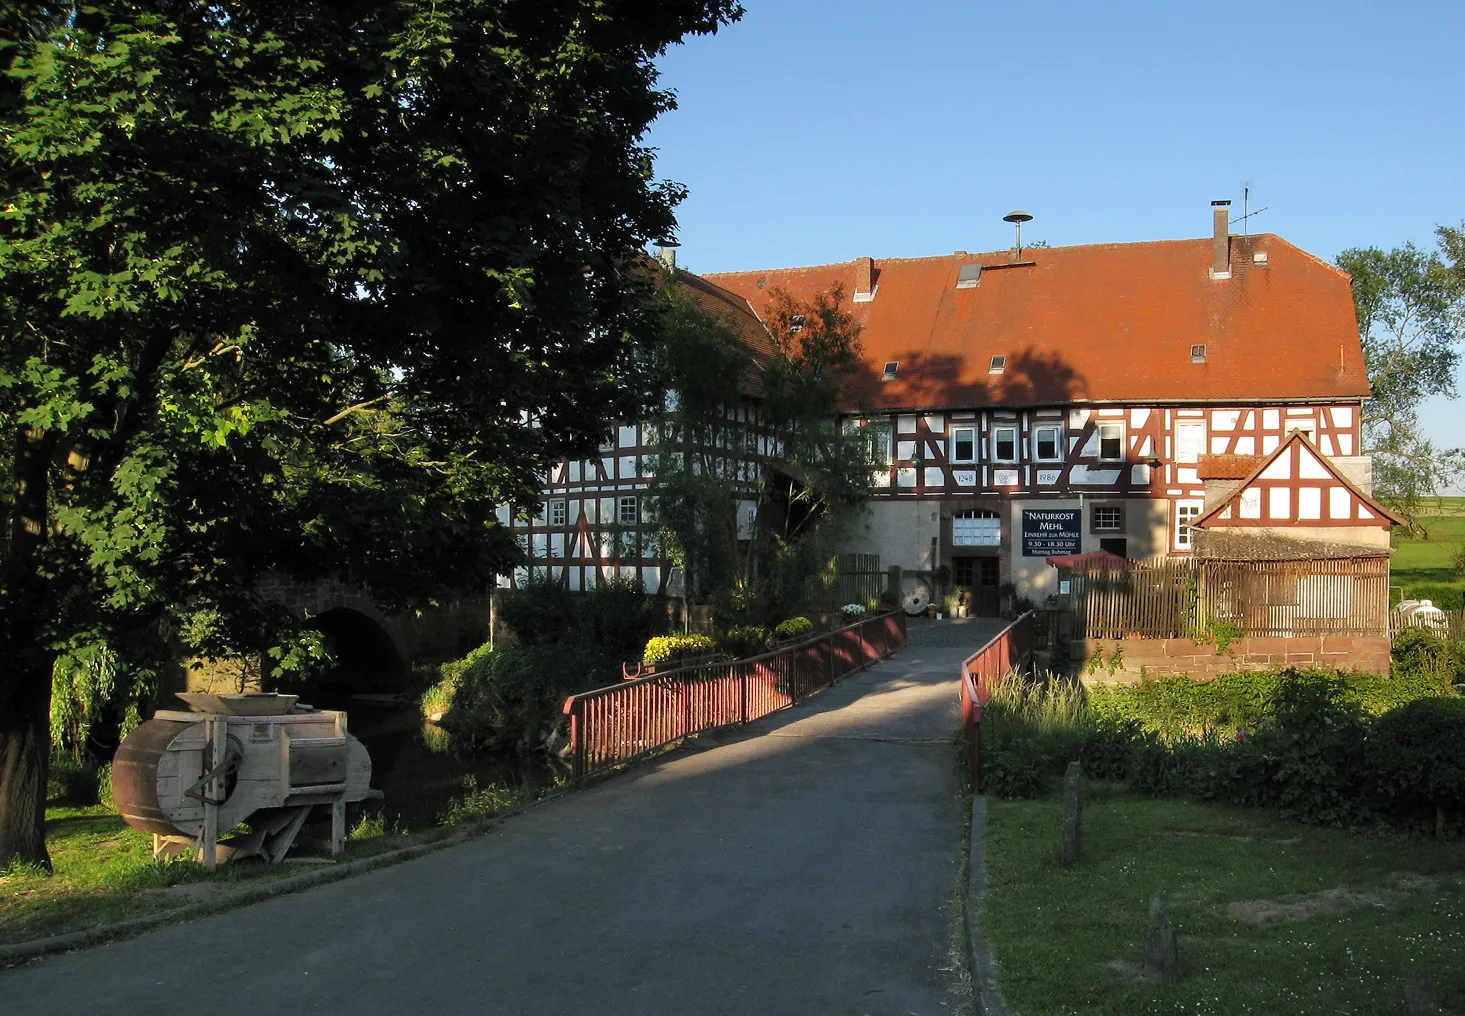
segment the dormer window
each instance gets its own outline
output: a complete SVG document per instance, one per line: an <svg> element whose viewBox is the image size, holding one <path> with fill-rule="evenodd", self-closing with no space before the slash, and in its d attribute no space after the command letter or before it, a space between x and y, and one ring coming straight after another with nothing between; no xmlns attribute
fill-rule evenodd
<svg viewBox="0 0 1465 1016"><path fill-rule="evenodd" d="M1006 355L995 355L991 357L989 369L989 374L998 375L1005 373Z"/></svg>
<svg viewBox="0 0 1465 1016"><path fill-rule="evenodd" d="M897 376L899 364L898 361L889 361L885 363L882 378L883 381L887 381L894 380Z"/></svg>
<svg viewBox="0 0 1465 1016"><path fill-rule="evenodd" d="M1204 344L1192 344L1190 348L1190 357L1192 363L1205 363L1207 360L1207 346Z"/></svg>

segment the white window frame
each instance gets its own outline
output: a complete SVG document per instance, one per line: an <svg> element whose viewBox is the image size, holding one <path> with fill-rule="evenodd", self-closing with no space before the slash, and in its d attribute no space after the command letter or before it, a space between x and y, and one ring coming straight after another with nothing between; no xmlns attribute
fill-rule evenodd
<svg viewBox="0 0 1465 1016"><path fill-rule="evenodd" d="M952 525L952 547L1001 547L1001 525L999 512L988 509L977 509L954 513ZM980 521L980 525L971 525L970 523ZM963 520L970 520L969 524L962 524Z"/></svg>
<svg viewBox="0 0 1465 1016"><path fill-rule="evenodd" d="M1090 530L1095 535L1122 534L1126 532L1125 510L1123 505L1107 504L1092 505ZM1116 523L1113 527L1099 525L1099 512L1113 512L1116 516Z"/></svg>
<svg viewBox="0 0 1465 1016"><path fill-rule="evenodd" d="M1060 462L1065 459L1064 436L1063 424L1055 423L1035 425L1032 432L1032 444L1033 460L1040 462ZM1050 457L1041 456L1038 449L1039 435L1050 430L1055 436L1054 440L1055 454Z"/></svg>
<svg viewBox="0 0 1465 1016"><path fill-rule="evenodd" d="M979 437L977 428L973 426L951 427L948 439L952 463L974 463L978 461ZM969 457L960 457L957 452L958 435L965 433L970 436L971 453Z"/></svg>
<svg viewBox="0 0 1465 1016"><path fill-rule="evenodd" d="M1126 434L1124 424L1120 421L1103 420L1097 423L1095 429L1096 446L1095 450L1097 460L1103 462L1121 462L1126 460L1125 447ZM1111 428L1118 431L1119 451L1118 456L1107 456L1103 455L1104 434L1105 430Z"/></svg>
<svg viewBox="0 0 1465 1016"><path fill-rule="evenodd" d="M566 498L551 499L549 506L549 526L554 527L565 527L568 523L568 506Z"/></svg>
<svg viewBox="0 0 1465 1016"><path fill-rule="evenodd" d="M1182 420L1177 422L1175 428L1175 461L1179 464L1193 465L1198 463L1199 456L1206 453L1208 429L1203 421ZM1193 454L1188 455L1182 448L1182 433L1188 430L1200 430L1200 439L1193 450Z"/></svg>
<svg viewBox="0 0 1465 1016"><path fill-rule="evenodd" d="M1014 424L993 425L990 439L991 443L991 461L995 463L1017 463L1020 459L1020 432L1018 426ZM999 441L999 435L1005 431L1010 432L1012 436L1012 456L1004 458L998 453Z"/></svg>
<svg viewBox="0 0 1465 1016"><path fill-rule="evenodd" d="M892 463L893 452L894 428L888 418L880 420L868 420L862 425L856 424L855 428L863 435L867 448L871 453L874 469L889 469ZM875 436L878 432L884 434L883 450L875 447Z"/></svg>
<svg viewBox="0 0 1465 1016"><path fill-rule="evenodd" d="M1176 550L1193 551L1194 545L1193 533L1185 525L1204 513L1204 501L1200 499L1180 499L1175 501L1173 533L1173 542Z"/></svg>
<svg viewBox="0 0 1465 1016"><path fill-rule="evenodd" d="M639 499L633 495L618 497L617 508L617 521L620 525L627 526L639 525L640 519L640 512ZM632 518L627 520L627 506L630 507Z"/></svg>

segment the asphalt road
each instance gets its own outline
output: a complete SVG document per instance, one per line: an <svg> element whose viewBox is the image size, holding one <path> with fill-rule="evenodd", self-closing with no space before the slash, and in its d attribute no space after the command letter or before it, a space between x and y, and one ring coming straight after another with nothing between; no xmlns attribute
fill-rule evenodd
<svg viewBox="0 0 1465 1016"><path fill-rule="evenodd" d="M0 1014L185 1012L404 1014L408 1013L599 1014L830 1014L922 1016L950 1013L964 1001L952 951L963 831L956 756L958 660L997 627L984 622L928 639L797 707L727 734L701 737L692 747L505 821L484 836L400 865L100 947L47 958L0 973ZM923 642L967 642L962 648L922 648Z"/></svg>

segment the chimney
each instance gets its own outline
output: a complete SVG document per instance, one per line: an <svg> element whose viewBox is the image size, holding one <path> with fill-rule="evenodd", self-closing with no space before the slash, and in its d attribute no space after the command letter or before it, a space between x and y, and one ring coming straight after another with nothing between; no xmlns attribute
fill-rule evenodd
<svg viewBox="0 0 1465 1016"><path fill-rule="evenodd" d="M855 279L853 297L854 302L867 302L873 299L873 283L874 267L872 258L867 256L855 259Z"/></svg>
<svg viewBox="0 0 1465 1016"><path fill-rule="evenodd" d="M663 246L659 248L658 257L662 264L669 269L676 269L677 260L676 247L672 246Z"/></svg>
<svg viewBox="0 0 1465 1016"><path fill-rule="evenodd" d="M1212 200L1213 216L1213 261L1211 269L1211 278L1216 279L1230 278L1229 237L1229 200Z"/></svg>

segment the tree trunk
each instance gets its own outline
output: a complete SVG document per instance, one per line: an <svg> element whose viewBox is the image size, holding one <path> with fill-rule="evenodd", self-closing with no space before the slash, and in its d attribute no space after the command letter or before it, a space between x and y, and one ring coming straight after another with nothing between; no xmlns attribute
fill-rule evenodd
<svg viewBox="0 0 1465 1016"><path fill-rule="evenodd" d="M44 648L42 625L47 607L48 581L42 553L48 530L49 457L52 439L36 430L22 429L17 432L13 457L14 479L8 552L0 564L0 866L15 860L52 867L45 847L44 818L49 750L49 714L55 651Z"/></svg>
<svg viewBox="0 0 1465 1016"><path fill-rule="evenodd" d="M51 690L50 673L19 673L15 693L0 712L0 867L14 859L51 869L51 862L46 848L44 825L49 753L49 717Z"/></svg>

